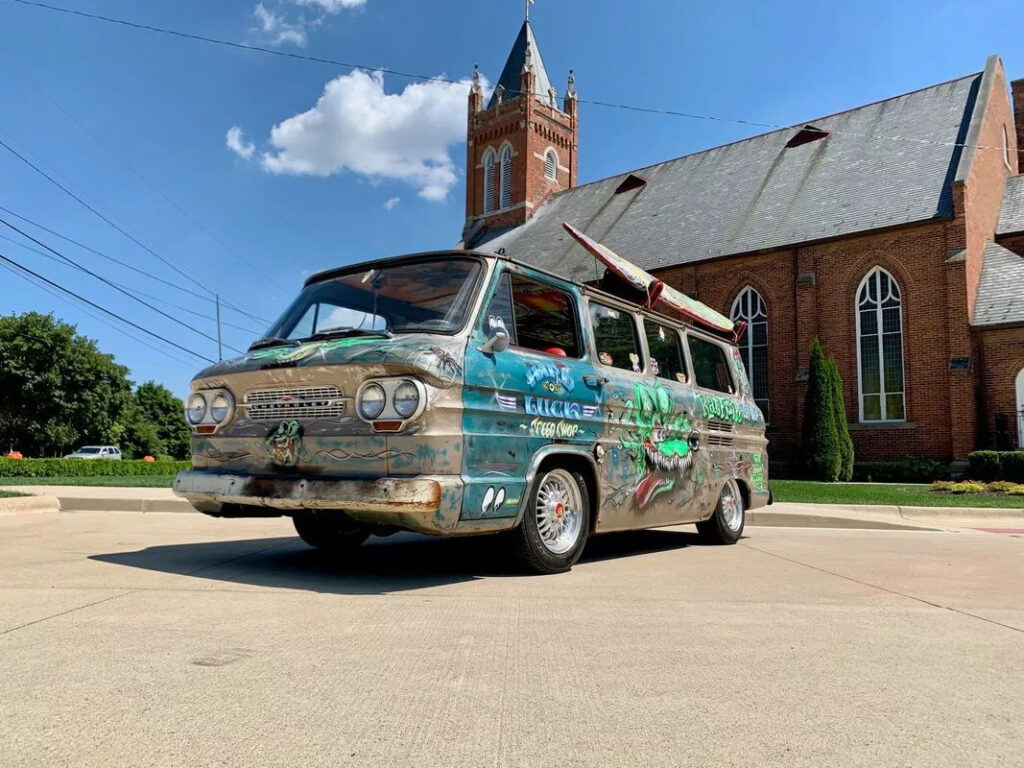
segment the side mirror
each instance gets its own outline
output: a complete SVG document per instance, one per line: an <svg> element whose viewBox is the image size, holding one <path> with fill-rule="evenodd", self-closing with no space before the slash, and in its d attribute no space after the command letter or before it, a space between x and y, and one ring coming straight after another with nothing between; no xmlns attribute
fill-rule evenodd
<svg viewBox="0 0 1024 768"><path fill-rule="evenodd" d="M505 350L509 345L509 337L506 331L502 330L496 330L492 336L478 348L480 352L491 355Z"/></svg>

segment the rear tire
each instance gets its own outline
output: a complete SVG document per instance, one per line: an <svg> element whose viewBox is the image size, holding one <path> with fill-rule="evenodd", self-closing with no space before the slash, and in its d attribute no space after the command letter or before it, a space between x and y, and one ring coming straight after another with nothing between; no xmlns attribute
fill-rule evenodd
<svg viewBox="0 0 1024 768"><path fill-rule="evenodd" d="M711 544L726 545L734 544L741 538L745 523L745 508L742 494L735 479L729 478L723 486L713 514L708 520L696 523L698 531L704 540Z"/></svg>
<svg viewBox="0 0 1024 768"><path fill-rule="evenodd" d="M324 512L307 511L294 514L293 522L297 532L304 542L317 549L335 554L351 553L357 550L370 535L366 527L356 522L343 513L337 512Z"/></svg>
<svg viewBox="0 0 1024 768"><path fill-rule="evenodd" d="M524 566L535 573L550 574L569 571L582 555L590 530L591 510L586 481L580 473L558 467L541 470L533 485L523 519L513 534L513 552Z"/></svg>

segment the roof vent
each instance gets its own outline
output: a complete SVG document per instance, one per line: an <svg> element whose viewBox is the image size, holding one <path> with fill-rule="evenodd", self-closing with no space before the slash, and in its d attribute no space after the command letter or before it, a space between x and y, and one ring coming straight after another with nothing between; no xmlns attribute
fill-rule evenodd
<svg viewBox="0 0 1024 768"><path fill-rule="evenodd" d="M815 141L828 137L831 134L827 131L811 125L805 125L800 131L789 140L785 146L788 148L792 148Z"/></svg>
<svg viewBox="0 0 1024 768"><path fill-rule="evenodd" d="M648 183L647 180L634 174L629 174L620 184L616 189L614 194L618 194L633 190L644 186Z"/></svg>

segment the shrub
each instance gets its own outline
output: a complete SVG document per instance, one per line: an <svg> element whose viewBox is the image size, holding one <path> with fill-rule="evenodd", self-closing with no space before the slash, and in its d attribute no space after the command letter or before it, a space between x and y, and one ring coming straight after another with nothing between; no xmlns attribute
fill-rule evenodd
<svg viewBox="0 0 1024 768"><path fill-rule="evenodd" d="M948 481L935 481L932 485L932 490L939 492L950 492L954 484L955 483Z"/></svg>
<svg viewBox="0 0 1024 768"><path fill-rule="evenodd" d="M949 488L949 492L956 494L977 493L985 492L986 488L984 484L977 482L966 481L962 482L952 483Z"/></svg>
<svg viewBox="0 0 1024 768"><path fill-rule="evenodd" d="M1000 457L1001 478L1012 481L1019 483L1024 483L1024 451L1009 452L1002 453Z"/></svg>
<svg viewBox="0 0 1024 768"><path fill-rule="evenodd" d="M172 475L191 468L191 461L166 461L148 462L138 461L43 459L29 459L15 460L0 458L0 477L72 477L158 475L163 476Z"/></svg>
<svg viewBox="0 0 1024 768"><path fill-rule="evenodd" d="M841 462L839 479L845 481L852 481L854 466L854 448L852 439L849 433L843 391L843 383L834 359L830 356L827 361L828 373L832 388L832 404L840 450Z"/></svg>
<svg viewBox="0 0 1024 768"><path fill-rule="evenodd" d="M819 342L816 338L811 346L808 385L805 397L801 450L807 479L832 482L839 478L842 467L842 458L840 440L837 428L833 403L833 386L828 365Z"/></svg>
<svg viewBox="0 0 1024 768"><path fill-rule="evenodd" d="M1015 486L1007 490L1007 495L1020 496L1024 497L1024 485L1015 485Z"/></svg>
<svg viewBox="0 0 1024 768"><path fill-rule="evenodd" d="M969 462L969 475L971 479L987 482L993 481L999 478L1000 474L1000 458L998 453L994 451L976 451L969 454L968 458Z"/></svg>
<svg viewBox="0 0 1024 768"><path fill-rule="evenodd" d="M922 457L911 457L900 463L900 479L904 482L929 482L937 480L944 480L950 478L950 469L949 465L934 459Z"/></svg>

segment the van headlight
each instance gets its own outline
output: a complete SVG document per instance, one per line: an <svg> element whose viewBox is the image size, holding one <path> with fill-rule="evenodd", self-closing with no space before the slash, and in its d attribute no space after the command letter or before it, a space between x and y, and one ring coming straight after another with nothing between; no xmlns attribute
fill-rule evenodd
<svg viewBox="0 0 1024 768"><path fill-rule="evenodd" d="M403 380L394 391L392 403L396 413L404 419L410 418L418 410L420 403L420 394L419 390L413 382L409 380Z"/></svg>
<svg viewBox="0 0 1024 768"><path fill-rule="evenodd" d="M377 383L366 385L361 391L358 404L358 408L360 413L363 418L370 420L377 418L384 410L386 402L386 396L382 387Z"/></svg>
<svg viewBox="0 0 1024 768"><path fill-rule="evenodd" d="M199 424L205 416L207 409L207 403L205 397L199 393L195 393L189 397L186 409L186 417L189 423L194 426Z"/></svg>
<svg viewBox="0 0 1024 768"><path fill-rule="evenodd" d="M221 424L227 421L232 414L234 405L232 396L225 389L217 393L213 398L210 404L210 414L214 422Z"/></svg>

